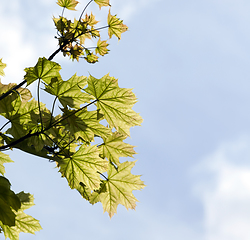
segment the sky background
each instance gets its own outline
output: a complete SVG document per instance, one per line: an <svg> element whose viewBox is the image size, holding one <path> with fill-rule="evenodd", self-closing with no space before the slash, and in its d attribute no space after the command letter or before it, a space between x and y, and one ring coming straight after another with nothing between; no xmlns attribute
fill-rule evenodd
<svg viewBox="0 0 250 240"><path fill-rule="evenodd" d="M61 74L65 80L75 73L99 78L108 73L118 79L121 87L133 88L139 102L132 108L141 114L144 119L142 126L131 129L131 138L128 142L136 146L137 162L132 174L140 175L147 186L144 190L133 192L139 200L136 211L127 210L123 207L118 207L118 213L110 220L107 213L103 214L101 203L92 206L81 197L78 192L69 188L65 179L61 178L54 164L44 159L34 157L16 150L8 153L16 163L6 164L6 175L12 183L12 188L15 192L24 191L34 194L36 205L25 212L40 220L43 230L33 235L21 233L20 240L65 239L86 239L133 240L137 239L152 240L250 240L250 72L250 2L245 0L206 0L202 1L168 0L129 0L125 1L111 0L113 14L117 14L129 27L129 31L123 34L120 43L115 39L110 42L110 53L94 65L89 65L83 60L78 63L58 55L53 59L62 65ZM52 0L12 0L6 1L2 0L0 7L1 36L0 41L0 56L7 65L2 82L21 82L24 75L23 68L34 66L39 57L49 57L57 47L52 17L61 14L61 8ZM80 12L67 12L66 15L78 18ZM93 14L101 14L97 6L92 6ZM81 11L87 2L82 0L77 9ZM104 13L108 11L103 8Z"/></svg>

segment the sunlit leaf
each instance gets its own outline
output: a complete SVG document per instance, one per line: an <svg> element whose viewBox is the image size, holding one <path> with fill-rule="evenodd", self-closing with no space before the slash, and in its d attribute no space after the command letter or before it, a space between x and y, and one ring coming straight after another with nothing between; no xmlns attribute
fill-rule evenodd
<svg viewBox="0 0 250 240"><path fill-rule="evenodd" d="M111 6L109 2L109 0L94 0L99 6L100 10L102 8L100 7L107 6Z"/></svg>
<svg viewBox="0 0 250 240"><path fill-rule="evenodd" d="M60 171L63 177L66 177L71 188L78 188L81 181L88 189L93 190L99 188L100 182L100 175L97 173L106 171L107 167L107 161L99 157L99 152L96 146L88 146L90 147L81 146L77 152L72 156L63 160L63 161L59 162Z"/></svg>
<svg viewBox="0 0 250 240"><path fill-rule="evenodd" d="M100 145L100 155L103 159L105 157L118 166L119 166L120 163L119 160L120 157L133 157L134 153L135 155L136 153L133 148L135 147L127 143L124 143L123 140L128 136L124 136L117 132L115 132L110 136L108 136L105 140L104 138L104 143Z"/></svg>
<svg viewBox="0 0 250 240"><path fill-rule="evenodd" d="M26 76L25 74L24 78L27 82L27 85L29 85L33 82L38 79L42 79L45 83L49 84L51 80L51 78L56 77L60 77L59 70L60 72L61 67L59 64L48 60L44 57L43 58L39 58L39 59L35 67L25 68Z"/></svg>
<svg viewBox="0 0 250 240"><path fill-rule="evenodd" d="M94 139L94 135L100 136L103 138L105 138L111 134L111 130L98 122L102 119L100 119L97 111L86 111L86 109L84 109L79 112L75 113L77 114L71 115L72 111L65 111L65 115L63 116L72 115L66 119L63 123L65 126L65 128L69 130L71 134L75 136L76 140L80 137L84 140L88 142L92 142Z"/></svg>
<svg viewBox="0 0 250 240"><path fill-rule="evenodd" d="M97 46L95 50L95 52L101 55L102 56L103 56L108 53L109 49L108 51L107 46L110 45L106 42L108 41L101 41L99 37L98 43L97 41Z"/></svg>
<svg viewBox="0 0 250 240"><path fill-rule="evenodd" d="M111 127L115 127L117 131L125 135L129 135L129 128L136 125L140 125L143 120L139 114L132 110L132 106L136 103L136 98L134 94L131 89L123 88L119 88L118 84L116 79L107 75L106 75L100 79L97 79L92 76L88 77L88 86L85 91L94 96L97 100L97 107L104 116L107 121Z"/></svg>
<svg viewBox="0 0 250 240"><path fill-rule="evenodd" d="M50 84L46 86L45 90L50 93L58 97L58 99L65 108L67 105L72 108L80 108L80 105L89 102L94 98L80 90L87 84L87 77L81 76L77 76L75 73L69 80L65 81L55 78L53 78Z"/></svg>
<svg viewBox="0 0 250 240"><path fill-rule="evenodd" d="M0 60L0 74L1 76L5 76L5 74L3 70L6 66L6 64L2 62L2 57Z"/></svg>
<svg viewBox="0 0 250 240"><path fill-rule="evenodd" d="M59 6L67 8L69 10L76 10L75 8L76 6L79 2L75 0L58 0L57 3Z"/></svg>
<svg viewBox="0 0 250 240"><path fill-rule="evenodd" d="M100 201L103 205L104 213L106 210L111 218L116 212L118 204L122 204L124 206L128 209L135 209L137 200L131 191L135 190L139 190L145 187L144 183L140 180L140 176L131 174L131 170L135 163L136 162L125 162L119 165L118 170L111 164L109 165L108 176L107 180L102 181L106 186L106 191L102 192L94 191L90 198L90 203L94 204L95 203Z"/></svg>
<svg viewBox="0 0 250 240"><path fill-rule="evenodd" d="M121 34L124 32L128 30L128 28L124 23L123 25L123 20L121 20L114 15L114 16L110 14L110 10L109 12L108 17L108 27L109 25L108 33L110 38L111 38L113 34L114 35L119 39L121 38Z"/></svg>
<svg viewBox="0 0 250 240"><path fill-rule="evenodd" d="M0 153L0 174L4 175L5 171L5 169L3 165L5 163L9 163L14 162L10 159L9 155L5 154L1 152Z"/></svg>

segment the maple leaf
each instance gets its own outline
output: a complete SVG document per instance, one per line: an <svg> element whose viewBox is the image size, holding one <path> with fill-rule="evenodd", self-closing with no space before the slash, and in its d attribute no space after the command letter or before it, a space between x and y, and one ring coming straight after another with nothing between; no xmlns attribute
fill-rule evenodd
<svg viewBox="0 0 250 240"><path fill-rule="evenodd" d="M107 75L106 75L100 79L97 79L90 75L88 79L88 87L83 90L94 96L97 100L97 108L100 109L100 113L104 115L105 118L111 127L115 127L117 131L125 135L129 135L129 128L136 125L140 125L142 123L142 119L140 115L132 110L132 106L136 103L136 98L134 94L131 89L123 88L119 88L118 84L116 79Z"/></svg>
<svg viewBox="0 0 250 240"><path fill-rule="evenodd" d="M94 0L94 2L96 2L99 6L100 10L102 8L100 7L107 6L111 6L109 2L109 0Z"/></svg>
<svg viewBox="0 0 250 240"><path fill-rule="evenodd" d="M1 76L5 76L3 69L6 67L6 64L2 62L2 57L0 60L0 74Z"/></svg>
<svg viewBox="0 0 250 240"><path fill-rule="evenodd" d="M91 190L98 189L100 184L100 176L98 172L105 172L107 168L107 161L99 157L99 152L96 146L87 146L82 145L79 150L70 157L66 158L59 162L60 171L63 177L66 177L71 188L78 188L81 181L88 188Z"/></svg>
<svg viewBox="0 0 250 240"><path fill-rule="evenodd" d="M122 33L128 30L128 28L124 23L123 25L123 20L121 20L114 15L114 16L110 14L110 10L109 9L108 20L108 27L109 25L108 32L109 38L111 38L113 34L114 35L120 40L121 36L121 32Z"/></svg>
<svg viewBox="0 0 250 240"><path fill-rule="evenodd" d="M118 204L122 204L128 209L135 209L137 200L132 193L133 190L139 190L145 187L144 183L140 180L140 176L131 174L131 168L135 165L135 161L133 162L124 162L118 166L118 170L111 164L109 164L108 176L107 180L103 180L103 185L100 185L103 189L105 184L105 191L94 191L90 197L90 203L94 204L97 202L101 202L103 206L104 212L107 211L110 217L111 217L116 213Z"/></svg>
<svg viewBox="0 0 250 240"><path fill-rule="evenodd" d="M37 101L33 99L31 101L27 102L22 102L17 111L15 111L12 115L12 111L10 116L6 116L11 122L12 126L7 131L7 133L11 134L14 138L19 138L25 135L28 131L37 126L38 122L40 121L39 106ZM42 112L46 111L45 104L41 103L40 104L40 109Z"/></svg>
<svg viewBox="0 0 250 240"><path fill-rule="evenodd" d="M16 216L15 221L15 226L10 226L5 224L1 221L0 220L0 225L3 230L6 239L7 238L8 238L12 240L19 240L19 233L22 232L34 234L36 232L34 231L39 231L42 229L39 223L39 221L32 217L24 213L23 210L27 209L34 205L33 201L35 199L34 198L31 194L27 193L21 192L15 195L19 198L21 205L21 206L18 211L15 211Z"/></svg>
<svg viewBox="0 0 250 240"><path fill-rule="evenodd" d="M87 57L84 57L88 63L94 63L98 62L98 58L100 58L88 50L86 49L85 48L86 56Z"/></svg>
<svg viewBox="0 0 250 240"><path fill-rule="evenodd" d="M15 91L12 92L12 93L0 101L0 115L4 116L5 118L9 119L17 113L21 105L21 100L19 94Z"/></svg>
<svg viewBox="0 0 250 240"><path fill-rule="evenodd" d="M92 142L94 139L94 135L100 136L103 138L105 138L111 134L111 129L108 128L99 123L100 119L101 121L100 114L96 111L88 111L84 109L71 116L61 123L65 125L65 128L69 130L75 137L77 139L80 137L84 140L88 142ZM73 112L71 111L63 110L65 111L65 118Z"/></svg>
<svg viewBox="0 0 250 240"><path fill-rule="evenodd" d="M26 76L25 74L24 78L27 82L27 85L29 85L33 82L38 79L42 79L45 83L49 84L51 80L51 78L56 77L60 77L59 70L60 72L61 67L59 64L52 61L47 60L44 56L43 58L39 58L39 59L35 67L25 68Z"/></svg>
<svg viewBox="0 0 250 240"><path fill-rule="evenodd" d="M83 22L86 22L89 26L93 26L97 24L98 22L100 22L95 19L95 15L92 14L92 11L90 15L86 14L85 17L85 19L83 19Z"/></svg>
<svg viewBox="0 0 250 240"><path fill-rule="evenodd" d="M65 108L68 104L68 106L72 108L80 108L80 105L84 103L89 102L93 97L81 91L81 90L87 83L87 77L81 76L77 76L75 73L71 78L66 81L60 80L62 79L54 78L52 79L50 84L46 86L45 91L46 91L51 94L57 96L60 102Z"/></svg>
<svg viewBox="0 0 250 240"><path fill-rule="evenodd" d="M1 152L0 153L0 174L4 175L5 171L5 169L3 165L4 163L8 163L13 162L10 158L9 155L5 154Z"/></svg>
<svg viewBox="0 0 250 240"><path fill-rule="evenodd" d="M75 0L58 0L57 4L62 7L67 8L69 10L76 10L75 8L76 6L79 2Z"/></svg>
<svg viewBox="0 0 250 240"><path fill-rule="evenodd" d="M107 157L106 158L117 165L118 166L120 165L119 158L120 157L133 157L134 153L135 155L136 153L133 148L134 146L131 145L123 142L124 138L125 140L127 136L123 136L123 135L117 132L113 132L111 136L108 136L105 140L104 138L104 143L99 146L100 152L100 156L103 158Z"/></svg>
<svg viewBox="0 0 250 240"><path fill-rule="evenodd" d="M101 41L99 37L98 43L97 41L97 46L95 50L95 52L101 55L102 56L103 56L108 53L109 49L108 51L107 46L110 45L106 42L108 41Z"/></svg>
<svg viewBox="0 0 250 240"><path fill-rule="evenodd" d="M20 210L21 204L21 203L17 195L12 191L10 189L11 184L10 183L8 179L2 176L0 176L0 220L4 225L13 226L15 225L15 221L16 215L14 211L13 213L13 210L18 211L19 208Z"/></svg>

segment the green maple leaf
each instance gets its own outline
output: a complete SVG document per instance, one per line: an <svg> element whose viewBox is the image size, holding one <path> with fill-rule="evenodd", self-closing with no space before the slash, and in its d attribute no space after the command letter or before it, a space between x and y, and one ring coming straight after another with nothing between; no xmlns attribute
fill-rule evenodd
<svg viewBox="0 0 250 240"><path fill-rule="evenodd" d="M61 68L61 67L59 64L52 61L47 60L44 56L43 58L39 58L39 59L35 67L25 68L26 76L25 74L24 78L27 82L27 85L29 85L33 82L38 79L42 79L45 83L49 84L51 80L51 78L57 77L60 78L60 74L59 72Z"/></svg>
<svg viewBox="0 0 250 240"><path fill-rule="evenodd" d="M109 49L108 51L107 46L110 45L106 42L108 41L101 41L99 37L98 43L97 41L97 46L95 50L95 52L101 55L102 56L103 56L108 53Z"/></svg>
<svg viewBox="0 0 250 240"><path fill-rule="evenodd" d="M34 199L32 195L28 193L21 192L15 195L19 198L19 199L21 203L21 208L17 211L15 211L16 216L15 219L15 226L10 226L5 224L1 221L0 220L0 225L3 230L6 239L7 238L8 238L12 240L19 240L19 233L22 232L34 234L36 232L34 231L39 231L42 229L39 223L39 221L32 217L24 213L23 210L25 210L29 208L34 205L33 201Z"/></svg>
<svg viewBox="0 0 250 240"><path fill-rule="evenodd" d="M134 153L135 155L136 153L133 148L134 146L131 145L123 142L123 140L128 136L123 136L123 135L117 132L115 132L110 136L108 136L105 140L104 138L104 143L100 145L99 150L100 148L100 155L102 158L106 158L105 157L118 166L120 165L119 158L120 157L133 157Z"/></svg>
<svg viewBox="0 0 250 240"><path fill-rule="evenodd" d="M98 62L98 59L99 57L91 52L89 50L85 49L86 55L86 57L84 57L88 63L94 63Z"/></svg>
<svg viewBox="0 0 250 240"><path fill-rule="evenodd" d="M19 208L20 210L21 204L21 203L17 195L12 191L10 189L11 184L10 183L8 179L2 176L0 176L0 220L4 225L13 226L15 225L16 215L14 211L18 211Z"/></svg>
<svg viewBox="0 0 250 240"><path fill-rule="evenodd" d="M118 84L116 79L107 75L106 75L100 79L97 79L91 76L88 79L88 87L84 90L95 97L97 100L97 108L100 109L100 113L104 115L105 118L111 127L115 127L117 131L125 135L129 135L129 128L136 125L140 125L142 123L142 119L139 114L133 111L132 107L136 102L136 98L134 94L131 89L123 88L119 88Z"/></svg>
<svg viewBox="0 0 250 240"><path fill-rule="evenodd" d="M63 106L64 107L68 106L72 108L80 108L80 105L89 101L94 98L80 90L87 84L87 77L81 76L76 76L76 74L66 81L62 81L62 80L57 78L53 78L50 84L46 86L45 91L49 92L51 94L56 95L59 100Z"/></svg>
<svg viewBox="0 0 250 240"><path fill-rule="evenodd" d="M0 101L0 114L5 117L5 118L10 119L17 113L20 108L21 104L21 100L19 94L15 91L12 92L12 93Z"/></svg>
<svg viewBox="0 0 250 240"><path fill-rule="evenodd" d="M97 202L101 202L103 206L104 212L107 211L110 217L111 217L116 213L118 204L122 204L128 209L135 209L137 200L132 193L133 190L139 190L145 187L144 183L140 180L140 176L131 174L131 170L135 163L136 162L125 162L120 164L117 171L112 164L109 164L108 176L107 180L104 180L100 190L93 193L90 198L90 203L94 204ZM104 184L106 185L103 192Z"/></svg>
<svg viewBox="0 0 250 240"><path fill-rule="evenodd" d="M102 8L100 7L107 6L111 6L109 2L109 0L94 0L94 2L96 2L99 6L100 10Z"/></svg>
<svg viewBox="0 0 250 240"><path fill-rule="evenodd" d="M98 172L102 172L106 171L107 167L107 161L99 157L99 152L96 146L87 146L82 145L77 152L70 157L66 158L59 162L60 171L63 177L66 177L71 188L78 188L80 183L82 183L91 190L98 189L100 184L100 176Z"/></svg>
<svg viewBox="0 0 250 240"><path fill-rule="evenodd" d="M0 60L0 74L1 76L5 76L3 69L6 67L6 64L2 62L2 57Z"/></svg>
<svg viewBox="0 0 250 240"><path fill-rule="evenodd" d="M95 19L95 15L92 14L92 11L90 15L86 14L85 17L85 19L83 19L83 22L86 22L89 26L93 26L97 24L98 22L100 22Z"/></svg>
<svg viewBox="0 0 250 240"><path fill-rule="evenodd" d="M108 17L108 24L109 28L108 30L108 34L111 39L112 35L115 35L120 41L121 35L122 33L128 30L128 28L124 23L123 25L123 20L121 20L114 15L114 16L110 14L110 10L109 12Z"/></svg>
<svg viewBox="0 0 250 240"><path fill-rule="evenodd" d="M7 130L7 133L11 134L14 138L19 138L25 135L28 131L37 126L37 125L40 120L39 108L38 103L36 100L32 99L31 101L27 102L22 102L21 107L19 107L17 111L13 114L12 115L7 117L11 122L12 125L10 129ZM40 104L40 109L41 111L45 111L45 104L41 103Z"/></svg>
<svg viewBox="0 0 250 240"><path fill-rule="evenodd" d="M76 6L79 2L75 0L58 0L57 3L59 6L66 8L69 10L76 10L75 8Z"/></svg>
<svg viewBox="0 0 250 240"><path fill-rule="evenodd" d="M74 134L75 138L76 139L80 138L79 137L88 142L92 142L94 139L94 135L101 136L102 138L106 138L107 136L111 134L111 130L98 122L102 119L98 111L88 111L84 109L69 117L63 122L62 122L65 126L65 128L69 130L71 134ZM69 111L65 110L65 118L73 112Z"/></svg>
<svg viewBox="0 0 250 240"><path fill-rule="evenodd" d="M5 154L1 152L0 153L0 174L4 175L5 171L5 169L3 165L5 163L9 163L14 162L10 159L9 155Z"/></svg>

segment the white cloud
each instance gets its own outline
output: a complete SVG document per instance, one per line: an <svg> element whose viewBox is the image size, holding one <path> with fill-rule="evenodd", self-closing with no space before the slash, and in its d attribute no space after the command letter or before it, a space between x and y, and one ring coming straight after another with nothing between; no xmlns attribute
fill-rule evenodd
<svg viewBox="0 0 250 240"><path fill-rule="evenodd" d="M204 239L209 240L250 240L250 156L250 138L244 137L236 141L221 145L215 152L205 158L201 165L196 167L195 172L199 175L199 182L202 178L202 182L197 183L195 186L195 191L201 200L204 207L204 222L205 234Z"/></svg>

